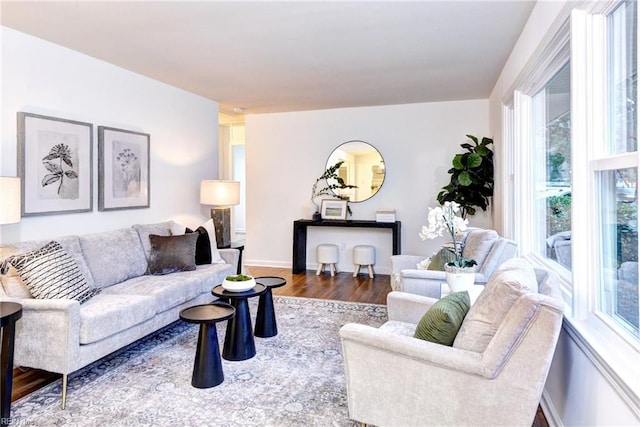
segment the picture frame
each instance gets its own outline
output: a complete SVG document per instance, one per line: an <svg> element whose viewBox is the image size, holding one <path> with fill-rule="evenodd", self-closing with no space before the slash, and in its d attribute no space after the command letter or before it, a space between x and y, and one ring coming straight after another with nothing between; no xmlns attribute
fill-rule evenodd
<svg viewBox="0 0 640 427"><path fill-rule="evenodd" d="M18 163L17 167L21 182L21 213L23 217L69 213L89 212L93 210L93 124L67 119L24 112L17 112L18 143L17 152Z"/></svg>
<svg viewBox="0 0 640 427"><path fill-rule="evenodd" d="M98 126L98 211L146 208L150 208L150 134L103 126Z"/></svg>
<svg viewBox="0 0 640 427"><path fill-rule="evenodd" d="M348 201L339 199L323 199L321 202L321 215L322 219L331 220L346 220L347 216L347 205Z"/></svg>

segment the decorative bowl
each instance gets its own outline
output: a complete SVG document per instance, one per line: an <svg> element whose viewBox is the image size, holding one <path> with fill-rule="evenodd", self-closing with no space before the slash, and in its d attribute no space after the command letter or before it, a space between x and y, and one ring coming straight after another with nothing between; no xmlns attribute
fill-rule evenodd
<svg viewBox="0 0 640 427"><path fill-rule="evenodd" d="M252 276L240 275L236 275L232 276L227 276L222 283L222 287L226 290L232 292L243 292L251 289L256 286L256 281Z"/></svg>

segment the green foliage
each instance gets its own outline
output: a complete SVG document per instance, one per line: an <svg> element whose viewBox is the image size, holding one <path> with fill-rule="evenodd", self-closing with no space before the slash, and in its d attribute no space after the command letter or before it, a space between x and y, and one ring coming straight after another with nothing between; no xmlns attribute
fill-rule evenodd
<svg viewBox="0 0 640 427"><path fill-rule="evenodd" d="M466 135L474 144L465 143L460 146L467 151L463 153L455 155L452 162L452 168L447 171L451 176L450 183L437 194L437 201L442 204L447 201L455 201L460 205L463 219L468 215L475 215L477 207L486 212L493 194L494 182L493 152L489 147L493 140L484 136L480 142L474 135Z"/></svg>
<svg viewBox="0 0 640 427"><path fill-rule="evenodd" d="M336 196L333 190L340 189L345 189L358 188L357 186L346 184L342 178L336 173L344 162L345 161L339 161L335 164L327 168L321 176L317 178L312 188L312 193L311 200L316 207L316 211L319 211L319 207L315 201L318 196L328 195L335 198ZM351 213L350 206L346 206L350 215Z"/></svg>

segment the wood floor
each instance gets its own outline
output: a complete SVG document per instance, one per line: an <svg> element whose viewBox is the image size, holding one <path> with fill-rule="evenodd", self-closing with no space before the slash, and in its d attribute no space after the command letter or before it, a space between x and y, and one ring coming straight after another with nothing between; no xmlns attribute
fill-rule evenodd
<svg viewBox="0 0 640 427"><path fill-rule="evenodd" d="M290 269L262 267L246 267L246 273L255 276L278 276L286 279L287 285L273 290L274 295L281 295L368 303L385 304L387 294L391 291L388 275L376 275L374 279L369 279L366 274L360 274L357 278L353 278L351 273L339 273L333 278L327 273L316 277L315 272L309 270L304 274L293 275ZM60 378L61 375L34 369L15 369L14 374L12 400L18 399ZM532 427L549 427L540 407Z"/></svg>

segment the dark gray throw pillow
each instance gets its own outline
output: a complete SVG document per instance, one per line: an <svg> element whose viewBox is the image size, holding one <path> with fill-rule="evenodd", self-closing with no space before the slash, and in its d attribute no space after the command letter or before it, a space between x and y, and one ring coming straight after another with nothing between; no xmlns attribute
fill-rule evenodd
<svg viewBox="0 0 640 427"><path fill-rule="evenodd" d="M184 235L170 236L149 235L151 245L151 249L148 269L148 273L154 275L162 275L180 271L191 271L196 269L195 257L196 251L196 242L198 237L198 233L189 233Z"/></svg>

